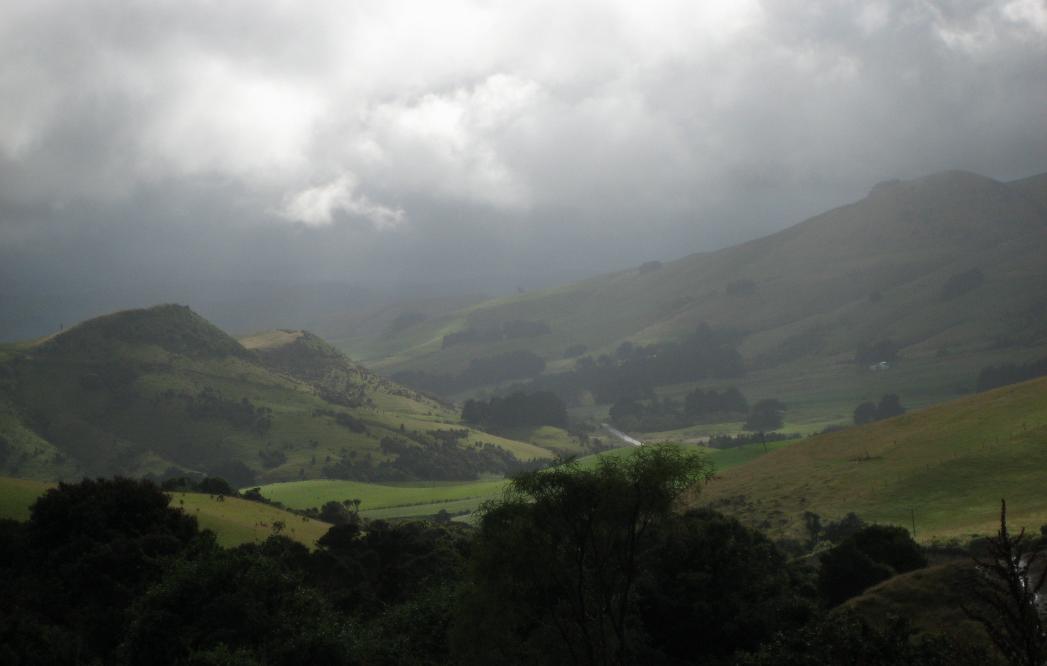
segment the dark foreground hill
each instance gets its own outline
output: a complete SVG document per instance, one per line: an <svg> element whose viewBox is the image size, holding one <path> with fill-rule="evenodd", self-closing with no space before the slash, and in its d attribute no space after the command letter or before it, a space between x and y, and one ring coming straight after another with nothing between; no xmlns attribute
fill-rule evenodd
<svg viewBox="0 0 1047 666"><path fill-rule="evenodd" d="M519 460L552 455L543 449L461 428L452 409L368 372L310 333L280 331L251 337L243 345L184 306L166 305L99 317L38 342L7 347L0 359L0 471L9 475L44 479L71 478L87 475L192 473L220 475L241 486L260 481L334 476L360 478L472 476ZM481 441L489 444L484 455L474 452Z"/></svg>

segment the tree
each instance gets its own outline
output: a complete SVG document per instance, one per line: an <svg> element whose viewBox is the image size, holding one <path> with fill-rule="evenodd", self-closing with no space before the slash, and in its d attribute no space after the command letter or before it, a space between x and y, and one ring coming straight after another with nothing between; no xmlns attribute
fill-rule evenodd
<svg viewBox="0 0 1047 666"><path fill-rule="evenodd" d="M818 582L820 591L828 603L834 606L861 593L870 587L897 574L925 567L927 562L920 548L905 529L896 526L870 525L859 530L845 539L837 546L821 554Z"/></svg>
<svg viewBox="0 0 1047 666"><path fill-rule="evenodd" d="M1047 566L1042 567L1045 558L1043 551L1032 552L1027 542L1024 527L1016 537L1009 532L1006 520L1006 502L1001 500L1000 528L996 536L988 540L988 559L975 559L978 574L972 587L975 604L962 606L965 614L983 626L996 646L1011 664L1019 666L1042 666L1047 660L1047 633L1036 607L1036 597L1047 581ZM1039 575L1033 578L1033 569L1041 569Z"/></svg>
<svg viewBox="0 0 1047 666"><path fill-rule="evenodd" d="M786 408L785 404L776 399L764 399L759 401L751 408L749 416L743 427L747 430L759 432L765 451L767 449L765 433L782 426L784 422L784 412Z"/></svg>
<svg viewBox="0 0 1047 666"><path fill-rule="evenodd" d="M676 499L711 473L704 457L671 445L642 447L626 458L603 458L595 469L583 469L574 462L517 477L510 485L502 502L486 508L473 549L473 565L463 612L456 625L454 641L464 661L476 663L533 663L537 662L622 663L635 657L642 641L637 603L640 581L645 574L658 527L673 519Z"/></svg>
<svg viewBox="0 0 1047 666"><path fill-rule="evenodd" d="M219 477L205 477L197 486L199 492L206 493L213 495L223 496L230 495L228 496L236 495L236 491L232 488L228 482Z"/></svg>
<svg viewBox="0 0 1047 666"><path fill-rule="evenodd" d="M869 402L865 402L858 405L853 412L853 420L856 425L862 425L876 421L878 417L877 407L875 403Z"/></svg>
<svg viewBox="0 0 1047 666"><path fill-rule="evenodd" d="M187 550L212 542L213 535L199 532L194 518L169 507L170 498L151 482L118 478L88 480L73 484L62 483L49 490L32 505L22 544L32 592L26 604L39 610L42 624L66 628L76 636L80 662L106 662L119 641L130 604L160 578L167 563Z"/></svg>
<svg viewBox="0 0 1047 666"><path fill-rule="evenodd" d="M901 405L899 396L896 394L886 394L882 396L877 408L877 418L881 420L890 418L904 414L907 410Z"/></svg>
<svg viewBox="0 0 1047 666"><path fill-rule="evenodd" d="M764 432L773 430L782 426L784 421L784 413L787 405L776 399L764 399L757 402L750 410L749 416L743 427L748 431Z"/></svg>
<svg viewBox="0 0 1047 666"><path fill-rule="evenodd" d="M344 624L317 590L305 584L302 572L293 565L294 557L302 558L304 548L282 537L273 536L264 545L245 545L231 550L215 549L181 561L136 602L121 650L124 663L133 666L161 666L191 663L260 663L283 666L306 663L339 665L349 663L349 643Z"/></svg>

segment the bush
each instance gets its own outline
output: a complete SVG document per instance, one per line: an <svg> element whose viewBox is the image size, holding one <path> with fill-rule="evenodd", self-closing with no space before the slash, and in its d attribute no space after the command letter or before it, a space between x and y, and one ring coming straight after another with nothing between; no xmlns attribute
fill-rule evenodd
<svg viewBox="0 0 1047 666"><path fill-rule="evenodd" d="M856 532L835 547L820 556L819 589L828 603L834 606L860 594L870 587L899 573L903 573L927 566L927 561L920 548L903 528L893 526L871 525Z"/></svg>

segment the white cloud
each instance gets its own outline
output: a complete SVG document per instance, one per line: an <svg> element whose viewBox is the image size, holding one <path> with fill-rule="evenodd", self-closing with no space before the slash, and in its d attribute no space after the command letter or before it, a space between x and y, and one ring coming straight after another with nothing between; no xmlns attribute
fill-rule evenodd
<svg viewBox="0 0 1047 666"><path fill-rule="evenodd" d="M405 212L399 208L392 208L373 202L366 196L357 192L357 179L351 174L346 173L322 185L307 188L296 193L285 197L283 207L278 211L280 215L290 220L303 223L308 226L326 226L332 224L338 212L366 219L377 230L393 229L403 224L406 219Z"/></svg>

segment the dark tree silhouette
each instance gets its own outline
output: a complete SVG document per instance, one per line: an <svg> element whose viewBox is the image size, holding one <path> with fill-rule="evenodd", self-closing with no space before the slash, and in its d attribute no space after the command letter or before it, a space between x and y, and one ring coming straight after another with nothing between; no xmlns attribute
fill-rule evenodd
<svg viewBox="0 0 1047 666"><path fill-rule="evenodd" d="M1047 568L1042 551L1033 552L1027 542L1024 527L1017 536L1012 536L1007 527L1005 500L1001 500L1000 528L996 536L988 540L988 558L975 558L976 572L971 591L975 603L962 606L965 614L983 626L993 642L1011 664L1018 666L1043 666L1047 661L1047 634L1035 603L1037 595L1047 581ZM1033 578L1033 570L1042 567L1040 573Z"/></svg>

